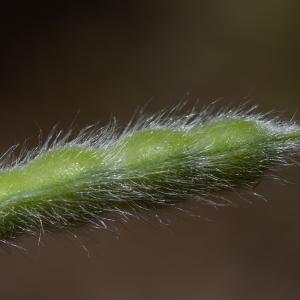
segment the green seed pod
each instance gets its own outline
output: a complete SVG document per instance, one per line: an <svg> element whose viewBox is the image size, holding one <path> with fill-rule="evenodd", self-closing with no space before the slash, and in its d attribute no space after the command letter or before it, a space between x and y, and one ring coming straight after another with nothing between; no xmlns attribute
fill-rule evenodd
<svg viewBox="0 0 300 300"><path fill-rule="evenodd" d="M228 110L213 114L207 111L201 113L193 112L179 116L167 112L147 118L141 118L118 134L112 125L98 130L92 129L81 131L77 137L71 138L68 134L62 138L51 136L44 145L9 163L3 161L0 173L0 238L6 240L25 232L36 234L42 229L59 229L85 223L105 226L102 216L104 212L114 211L123 212L128 207L143 207L175 204L179 201L196 196L205 197L220 191L248 188L255 185L267 171L276 166L288 164L298 151L300 140L300 128L295 122L281 122L276 119L267 119L262 115L247 112Z"/></svg>

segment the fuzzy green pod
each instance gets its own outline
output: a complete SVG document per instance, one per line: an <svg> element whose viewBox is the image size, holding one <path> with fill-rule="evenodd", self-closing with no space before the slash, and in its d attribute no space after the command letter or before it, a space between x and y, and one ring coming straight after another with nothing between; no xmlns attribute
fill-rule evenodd
<svg viewBox="0 0 300 300"><path fill-rule="evenodd" d="M255 185L267 171L275 166L288 164L297 154L300 141L300 127L294 122L281 122L276 119L267 119L262 115L240 110L225 110L214 114L208 111L192 112L179 116L171 112L167 112L147 118L141 118L118 134L112 125L106 128L81 131L76 138L51 136L44 145L28 153L23 158L2 165L0 172L0 239L8 239L24 232L36 234L42 230L66 228L83 223L105 226L102 217L104 212L115 211L121 212L128 207L143 207L172 204L187 198L198 196L203 197L222 191L248 188Z"/></svg>

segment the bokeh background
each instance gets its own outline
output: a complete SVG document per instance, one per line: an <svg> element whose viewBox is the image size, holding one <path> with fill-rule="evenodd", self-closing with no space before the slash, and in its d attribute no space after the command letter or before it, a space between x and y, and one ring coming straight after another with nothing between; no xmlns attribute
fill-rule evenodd
<svg viewBox="0 0 300 300"><path fill-rule="evenodd" d="M45 1L36 2L28 0L2 3L0 13L0 149L3 153L9 146L26 140L29 147L35 144L41 129L46 135L57 122L62 129L72 125L79 128L95 122L105 124L114 115L125 125L138 106L142 106L151 100L145 111L153 112L188 98L191 106L197 99L201 107L219 98L221 104L240 103L248 100L259 105L261 111L279 110L286 119L298 112L300 95L300 34L299 1L288 0L170 1ZM226 299L300 300L300 238L299 167L282 171L280 175L292 182L287 185L265 181L257 187L257 191L265 195L268 200L252 199L252 204L238 200L238 206L216 210L193 202L185 203L201 218L195 218L166 209L160 214L170 220L170 226L159 226L153 219L146 222L131 220L126 224L119 224L119 233L108 233L104 231L83 232L77 241L63 233L46 236L40 246L31 237L24 237L22 241L28 252L3 249L0 254L0 299L123 299L191 299L220 300Z"/></svg>

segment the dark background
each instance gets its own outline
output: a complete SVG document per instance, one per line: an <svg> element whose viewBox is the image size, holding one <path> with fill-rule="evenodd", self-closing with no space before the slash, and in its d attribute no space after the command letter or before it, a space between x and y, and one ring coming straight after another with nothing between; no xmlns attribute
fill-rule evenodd
<svg viewBox="0 0 300 300"><path fill-rule="evenodd" d="M299 1L286 0L246 1L150 1L59 1L29 1L2 3L0 9L0 149L3 153L9 146L28 139L28 146L34 146L41 128L46 135L57 122L61 128L67 128L77 116L74 126L79 128L98 121L104 125L114 114L124 124L129 120L138 105L143 105L151 98L147 111L152 112L175 104L188 96L191 106L197 98L201 106L221 98L221 104L240 103L248 99L259 105L261 111L277 110L283 112L283 118L290 118L299 109L300 89L300 34ZM203 218L195 218L166 209L160 214L170 219L171 226L159 226L153 219L146 223L132 220L125 225L118 225L120 234L101 231L80 234L82 242L89 251L89 257L78 240L74 240L64 233L47 236L38 248L36 240L25 236L22 242L28 252L4 250L0 252L0 298L5 299L202 299L208 300L229 299L254 299L259 300L300 299L300 238L299 169L293 168L281 172L281 176L295 183L284 186L266 180L256 189L269 200L254 199L252 204L240 201L236 207L215 210L192 202L186 203L186 208L191 208Z"/></svg>

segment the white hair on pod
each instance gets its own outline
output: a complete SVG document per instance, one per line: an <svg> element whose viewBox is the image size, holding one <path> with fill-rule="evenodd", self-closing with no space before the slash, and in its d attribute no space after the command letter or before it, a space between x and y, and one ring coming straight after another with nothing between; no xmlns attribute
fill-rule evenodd
<svg viewBox="0 0 300 300"><path fill-rule="evenodd" d="M187 112L183 112L183 104L149 116L140 112L121 130L115 119L105 127L89 126L76 133L71 130L65 132L54 128L46 140L42 142L35 148L30 150L23 148L17 156L15 154L16 146L12 147L0 157L0 181L6 174L24 170L34 163L43 159L49 154L62 152L62 156L71 149L79 149L78 157L88 149L96 152L101 151L104 161L112 162L111 168L103 169L102 165L91 173L82 168L82 173L62 185L55 181L56 186L47 187L48 191L40 190L28 191L24 194L17 194L8 199L0 200L0 232L3 228L3 243L13 244L11 239L22 233L28 233L40 237L42 232L49 228L70 230L81 223L87 223L96 228L108 228L108 220L117 214L124 222L131 216L143 218L147 213L155 216L161 221L156 207L171 206L181 210L181 200L190 198L214 205L227 205L230 201L217 193L221 191L250 190L265 173L279 167L297 164L296 158L299 152L300 136L300 126L295 120L283 121L274 113L259 113L256 106L241 105L236 108L228 107L217 110L213 104L199 111L196 106ZM139 133L150 132L166 132L166 140L175 132L187 136L196 130L227 121L225 120L249 122L259 128L267 131L270 137L257 144L258 152L251 152L247 143L239 145L235 162L228 158L229 152L216 152L210 155L206 154L215 147L210 143L202 149L195 150L197 141L193 140L189 148L183 152L176 151L165 159L154 161L151 169L142 167L137 168L135 163L122 165L122 154L126 151L127 143ZM279 137L298 134L298 137L281 140ZM235 173L227 177L224 173L227 169ZM242 162L246 157L249 162ZM74 157L74 164L78 163ZM0 195L2 190L0 185Z"/></svg>

